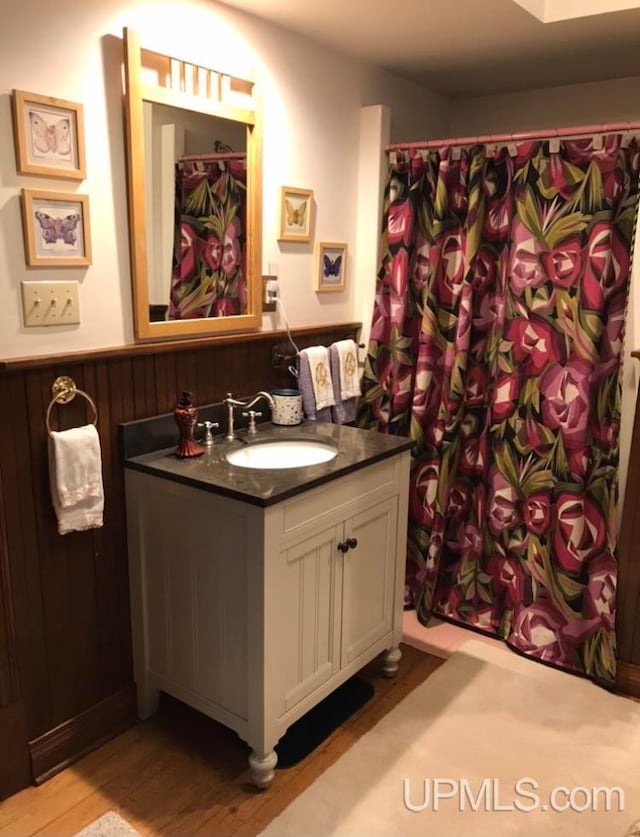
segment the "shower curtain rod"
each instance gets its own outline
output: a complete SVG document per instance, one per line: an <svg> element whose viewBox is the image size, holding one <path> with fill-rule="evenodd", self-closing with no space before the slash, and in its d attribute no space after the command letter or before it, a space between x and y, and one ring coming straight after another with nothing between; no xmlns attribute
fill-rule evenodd
<svg viewBox="0 0 640 837"><path fill-rule="evenodd" d="M462 137L427 140L420 142L399 143L387 145L384 151L419 149L433 148L445 146L463 146L479 144L488 144L496 142L517 142L530 140L574 137L612 132L640 132L640 121L620 122L550 129L519 133L501 133Z"/></svg>
<svg viewBox="0 0 640 837"><path fill-rule="evenodd" d="M246 159L246 152L215 152L207 153L187 155L182 155L178 157L178 162L204 161L214 161L223 160L242 159Z"/></svg>

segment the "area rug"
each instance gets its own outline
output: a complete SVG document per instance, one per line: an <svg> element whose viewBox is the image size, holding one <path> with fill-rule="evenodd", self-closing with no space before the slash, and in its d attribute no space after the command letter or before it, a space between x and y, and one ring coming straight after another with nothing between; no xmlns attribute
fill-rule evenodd
<svg viewBox="0 0 640 837"><path fill-rule="evenodd" d="M402 642L415 648L442 659L447 659L473 637L478 641L502 648L505 654L513 653L501 640L474 632L467 628L437 619L433 616L426 626L419 622L415 610L405 610L403 616L403 631Z"/></svg>
<svg viewBox="0 0 640 837"><path fill-rule="evenodd" d="M640 704L608 692L586 680L553 669L473 638L369 731L262 832L263 837L327 836L360 837L364 835L462 837L623 837L640 816Z"/></svg>
<svg viewBox="0 0 640 837"><path fill-rule="evenodd" d="M128 824L119 814L114 811L109 811L74 835L74 837L140 837L139 833Z"/></svg>

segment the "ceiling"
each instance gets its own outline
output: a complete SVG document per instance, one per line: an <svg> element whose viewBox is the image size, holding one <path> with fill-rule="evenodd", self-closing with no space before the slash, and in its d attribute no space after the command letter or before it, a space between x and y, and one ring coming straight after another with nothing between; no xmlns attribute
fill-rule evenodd
<svg viewBox="0 0 640 837"><path fill-rule="evenodd" d="M225 4L273 22L307 38L420 83L437 92L452 96L469 96L640 75L640 10L623 7L637 4L608 2L624 10L605 13L593 13L607 6L605 0L419 0L317 0L222 0Z"/></svg>

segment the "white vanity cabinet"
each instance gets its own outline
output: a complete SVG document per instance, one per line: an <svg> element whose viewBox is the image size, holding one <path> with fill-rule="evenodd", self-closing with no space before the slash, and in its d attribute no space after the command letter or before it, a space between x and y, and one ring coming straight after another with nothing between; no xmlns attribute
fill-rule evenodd
<svg viewBox="0 0 640 837"><path fill-rule="evenodd" d="M126 469L129 552L135 673L140 717L148 717L156 709L159 689L167 692L233 729L253 748L249 761L255 785L269 786L276 762L274 747L290 725L379 653L386 650L383 666L389 676L397 670L402 626L410 452L404 451L269 505L259 505L135 470Z"/></svg>

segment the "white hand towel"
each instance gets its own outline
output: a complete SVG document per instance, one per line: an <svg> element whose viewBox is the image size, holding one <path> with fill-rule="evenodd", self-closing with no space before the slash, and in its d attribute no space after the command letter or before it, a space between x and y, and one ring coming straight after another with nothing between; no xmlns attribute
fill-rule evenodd
<svg viewBox="0 0 640 837"><path fill-rule="evenodd" d="M315 398L312 382L309 360L307 355L301 352L298 358L298 385L303 397L303 409L306 420L330 423L332 416L332 406L319 411L316 409Z"/></svg>
<svg viewBox="0 0 640 837"><path fill-rule="evenodd" d="M314 346L303 350L301 354L306 355L309 362L311 378L315 401L316 410L319 412L325 408L334 406L335 402L330 368L329 351L327 347L321 346Z"/></svg>
<svg viewBox="0 0 640 837"><path fill-rule="evenodd" d="M333 343L329 348L332 377L333 381L335 404L331 409L333 422L337 424L343 424L352 422L355 420L357 412L357 398L350 398L342 401L340 389L340 356L337 348L337 344Z"/></svg>
<svg viewBox="0 0 640 837"><path fill-rule="evenodd" d="M358 367L358 348L354 340L349 339L335 342L331 347L335 347L340 359L340 392L342 401L346 401L353 398L357 398L361 394L359 368Z"/></svg>
<svg viewBox="0 0 640 837"><path fill-rule="evenodd" d="M103 525L104 495L102 477L102 464L99 437L95 426L88 425L65 431L52 431L48 441L50 485L53 506L57 517L59 534L99 527Z"/></svg>

